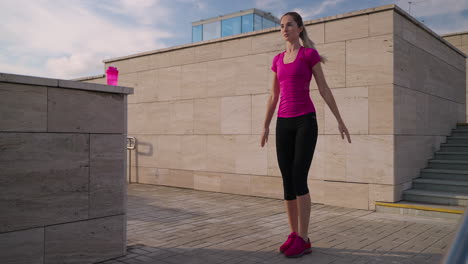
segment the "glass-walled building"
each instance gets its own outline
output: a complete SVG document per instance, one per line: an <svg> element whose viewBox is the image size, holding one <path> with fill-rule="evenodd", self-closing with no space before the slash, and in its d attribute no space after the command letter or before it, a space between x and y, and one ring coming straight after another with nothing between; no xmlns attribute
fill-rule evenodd
<svg viewBox="0 0 468 264"><path fill-rule="evenodd" d="M279 26L280 20L269 13L256 9L250 9L248 10L242 11L209 19L198 21L192 23L192 42L196 42L234 35L269 28Z"/></svg>

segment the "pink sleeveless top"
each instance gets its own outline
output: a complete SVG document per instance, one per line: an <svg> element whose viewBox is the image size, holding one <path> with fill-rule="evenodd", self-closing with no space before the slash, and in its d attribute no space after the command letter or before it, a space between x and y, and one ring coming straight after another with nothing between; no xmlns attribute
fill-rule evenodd
<svg viewBox="0 0 468 264"><path fill-rule="evenodd" d="M312 67L321 60L317 50L303 47L300 47L296 58L292 63L285 64L283 60L285 52L280 53L274 57L271 69L277 73L280 89L280 103L278 113L278 117L294 117L306 114L311 112L315 112L315 108L309 93L309 87L312 76Z"/></svg>

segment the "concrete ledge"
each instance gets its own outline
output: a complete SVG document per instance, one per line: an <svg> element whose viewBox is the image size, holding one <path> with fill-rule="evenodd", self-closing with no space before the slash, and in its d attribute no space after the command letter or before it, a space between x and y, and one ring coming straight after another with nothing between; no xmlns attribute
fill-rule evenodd
<svg viewBox="0 0 468 264"><path fill-rule="evenodd" d="M104 78L107 76L104 74L99 74L101 75L90 76L78 78L72 79L69 80L73 81L85 81L97 79Z"/></svg>
<svg viewBox="0 0 468 264"><path fill-rule="evenodd" d="M63 80L0 73L0 111L2 115L0 122L0 221L0 263L75 263L80 264L93 263L125 255L126 237L126 185L125 181L126 161L125 136L127 132L127 94L134 92L131 88L92 84Z"/></svg>
<svg viewBox="0 0 468 264"><path fill-rule="evenodd" d="M92 91L112 93L127 94L133 94L133 88L126 87L120 86L112 86L92 83L88 83L77 81L63 80L22 75L0 73L0 82L14 83L41 86L55 87L71 89L86 90Z"/></svg>
<svg viewBox="0 0 468 264"><path fill-rule="evenodd" d="M461 31L463 32L458 32L446 34L440 35L443 37L448 37L452 36L461 35L468 34L468 31Z"/></svg>
<svg viewBox="0 0 468 264"><path fill-rule="evenodd" d="M58 79L44 78L31 76L21 75L2 73L0 73L0 82L17 83L21 84L25 84L41 86L46 86L57 87L58 85Z"/></svg>
<svg viewBox="0 0 468 264"><path fill-rule="evenodd" d="M114 93L127 94L133 94L133 88L129 88L120 86L112 86L92 83L63 80L58 80L58 87L63 88L69 88L73 89L86 90L104 92Z"/></svg>

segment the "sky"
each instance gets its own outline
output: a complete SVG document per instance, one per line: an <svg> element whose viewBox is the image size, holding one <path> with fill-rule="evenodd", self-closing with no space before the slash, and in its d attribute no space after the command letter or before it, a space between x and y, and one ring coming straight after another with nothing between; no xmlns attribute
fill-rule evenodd
<svg viewBox="0 0 468 264"><path fill-rule="evenodd" d="M190 43L191 39L191 22L253 8L257 8L279 17L287 11L297 11L307 20L330 16L394 3L409 13L408 0L249 0L227 1L223 0L7 0L0 0L0 72L51 78L70 79L104 74L103 60ZM446 34L455 32L468 31L468 0L412 0L411 14L438 34Z"/></svg>

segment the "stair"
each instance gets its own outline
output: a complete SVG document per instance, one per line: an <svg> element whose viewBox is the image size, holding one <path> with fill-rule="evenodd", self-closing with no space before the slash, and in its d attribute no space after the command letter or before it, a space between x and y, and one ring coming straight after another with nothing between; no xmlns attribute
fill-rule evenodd
<svg viewBox="0 0 468 264"><path fill-rule="evenodd" d="M468 171L452 170L431 169L423 169L420 174L421 178L437 179L454 180L468 180Z"/></svg>
<svg viewBox="0 0 468 264"><path fill-rule="evenodd" d="M468 144L452 144L444 143L446 144L441 144L440 152L441 151L458 152L468 152Z"/></svg>
<svg viewBox="0 0 468 264"><path fill-rule="evenodd" d="M429 165L428 168L433 169L441 169L456 170L460 170L467 171L468 169L468 161L460 160L436 160L434 159L429 161Z"/></svg>
<svg viewBox="0 0 468 264"><path fill-rule="evenodd" d="M468 181L458 180L437 179L425 178L418 178L413 180L413 188L417 190L436 191L442 192L447 191L455 193L464 193L468 194Z"/></svg>
<svg viewBox="0 0 468 264"><path fill-rule="evenodd" d="M449 138L447 139L447 143L450 144L468 144L468 134L467 132L467 136L460 136Z"/></svg>
<svg viewBox="0 0 468 264"><path fill-rule="evenodd" d="M405 201L426 203L430 204L449 205L468 206L468 194L452 192L448 191L422 190L413 188L408 190L404 191L404 199Z"/></svg>
<svg viewBox="0 0 468 264"><path fill-rule="evenodd" d="M436 152L433 159L429 160L427 168L422 169L420 173L420 177L413 180L413 188L403 192L403 201L396 203L392 203L376 202L376 211L381 212L445 218L457 219L461 217L468 205L468 124L457 124L451 135L447 138L446 143L441 144L440 150Z"/></svg>
<svg viewBox="0 0 468 264"><path fill-rule="evenodd" d="M440 151L435 153L435 159L438 160L467 160L468 162L468 152L440 152Z"/></svg>

